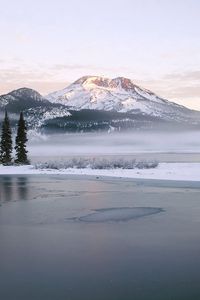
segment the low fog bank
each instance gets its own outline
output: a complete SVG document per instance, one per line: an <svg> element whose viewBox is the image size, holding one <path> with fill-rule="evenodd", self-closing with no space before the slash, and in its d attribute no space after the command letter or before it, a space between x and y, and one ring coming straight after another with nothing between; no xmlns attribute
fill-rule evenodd
<svg viewBox="0 0 200 300"><path fill-rule="evenodd" d="M103 133L66 134L46 135L33 132L29 132L29 145L28 143L29 154L32 159L36 161L43 158L58 158L70 156L104 156L108 155L115 156L122 156L126 155L138 159L150 159L164 161L173 161L173 154L177 156L178 152L180 161L189 161L186 159L187 154L193 154L193 158L196 155L195 161L200 161L200 132L196 131L176 132L146 132L138 131L138 132L102 134ZM168 160L167 156L171 156Z"/></svg>

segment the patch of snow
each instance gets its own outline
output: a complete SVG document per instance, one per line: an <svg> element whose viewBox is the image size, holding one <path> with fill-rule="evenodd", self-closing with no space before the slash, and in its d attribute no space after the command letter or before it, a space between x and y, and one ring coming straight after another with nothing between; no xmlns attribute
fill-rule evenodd
<svg viewBox="0 0 200 300"><path fill-rule="evenodd" d="M169 101L160 98L156 95L150 91L145 89L142 89L138 87L136 87L135 90L138 94L142 96L142 97L154 102L160 103L164 103L164 104Z"/></svg>
<svg viewBox="0 0 200 300"><path fill-rule="evenodd" d="M41 127L45 122L47 120L69 116L71 115L71 114L66 107L62 108L53 107L53 108L38 107L36 108L32 108L28 109L28 113L29 113L26 119L30 127L31 127L31 125L35 128Z"/></svg>
<svg viewBox="0 0 200 300"><path fill-rule="evenodd" d="M122 178L149 179L167 180L188 181L200 181L200 163L160 163L158 167L154 169L140 169L142 170L134 169L112 169L102 170L86 168L84 169L77 169L73 168L56 170L57 169L37 169L33 166L4 166L0 165L0 175L23 175L34 174L65 175L82 175L101 176L118 177Z"/></svg>

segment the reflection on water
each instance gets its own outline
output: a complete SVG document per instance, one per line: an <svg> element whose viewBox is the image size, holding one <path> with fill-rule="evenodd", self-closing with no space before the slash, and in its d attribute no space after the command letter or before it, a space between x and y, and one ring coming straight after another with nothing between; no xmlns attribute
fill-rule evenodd
<svg viewBox="0 0 200 300"><path fill-rule="evenodd" d="M12 181L13 181L12 177L8 176L4 176L6 177L1 177L0 186L0 201L5 202L3 201L8 201L12 200L12 188L13 190Z"/></svg>
<svg viewBox="0 0 200 300"><path fill-rule="evenodd" d="M24 200L28 199L28 178L25 176L14 177L10 176L1 176L0 181L0 202L15 201L20 200Z"/></svg>
<svg viewBox="0 0 200 300"><path fill-rule="evenodd" d="M25 177L17 177L16 188L17 186L18 198L20 198L22 200L26 200L28 197L28 181L27 177L23 176Z"/></svg>

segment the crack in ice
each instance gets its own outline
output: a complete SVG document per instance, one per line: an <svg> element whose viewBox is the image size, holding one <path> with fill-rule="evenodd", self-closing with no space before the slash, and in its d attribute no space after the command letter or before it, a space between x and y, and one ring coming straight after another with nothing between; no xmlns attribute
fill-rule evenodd
<svg viewBox="0 0 200 300"><path fill-rule="evenodd" d="M94 213L87 214L87 215L72 219L85 222L109 222L128 221L134 219L136 219L147 216L159 213L165 211L161 208L149 207L120 207L118 208L108 208L96 209Z"/></svg>

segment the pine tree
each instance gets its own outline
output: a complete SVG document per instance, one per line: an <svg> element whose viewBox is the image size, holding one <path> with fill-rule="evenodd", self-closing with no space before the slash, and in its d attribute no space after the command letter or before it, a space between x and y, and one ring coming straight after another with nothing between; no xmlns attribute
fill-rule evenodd
<svg viewBox="0 0 200 300"><path fill-rule="evenodd" d="M26 144L28 140L27 137L27 130L26 123L24 119L23 113L21 111L20 116L20 118L19 118L17 134L15 143L16 157L15 162L19 164L29 164L29 161L27 155L28 151L26 149Z"/></svg>
<svg viewBox="0 0 200 300"><path fill-rule="evenodd" d="M12 135L9 118L6 110L5 112L5 116L2 125L1 137L0 148L0 162L4 164L10 164L12 161Z"/></svg>

